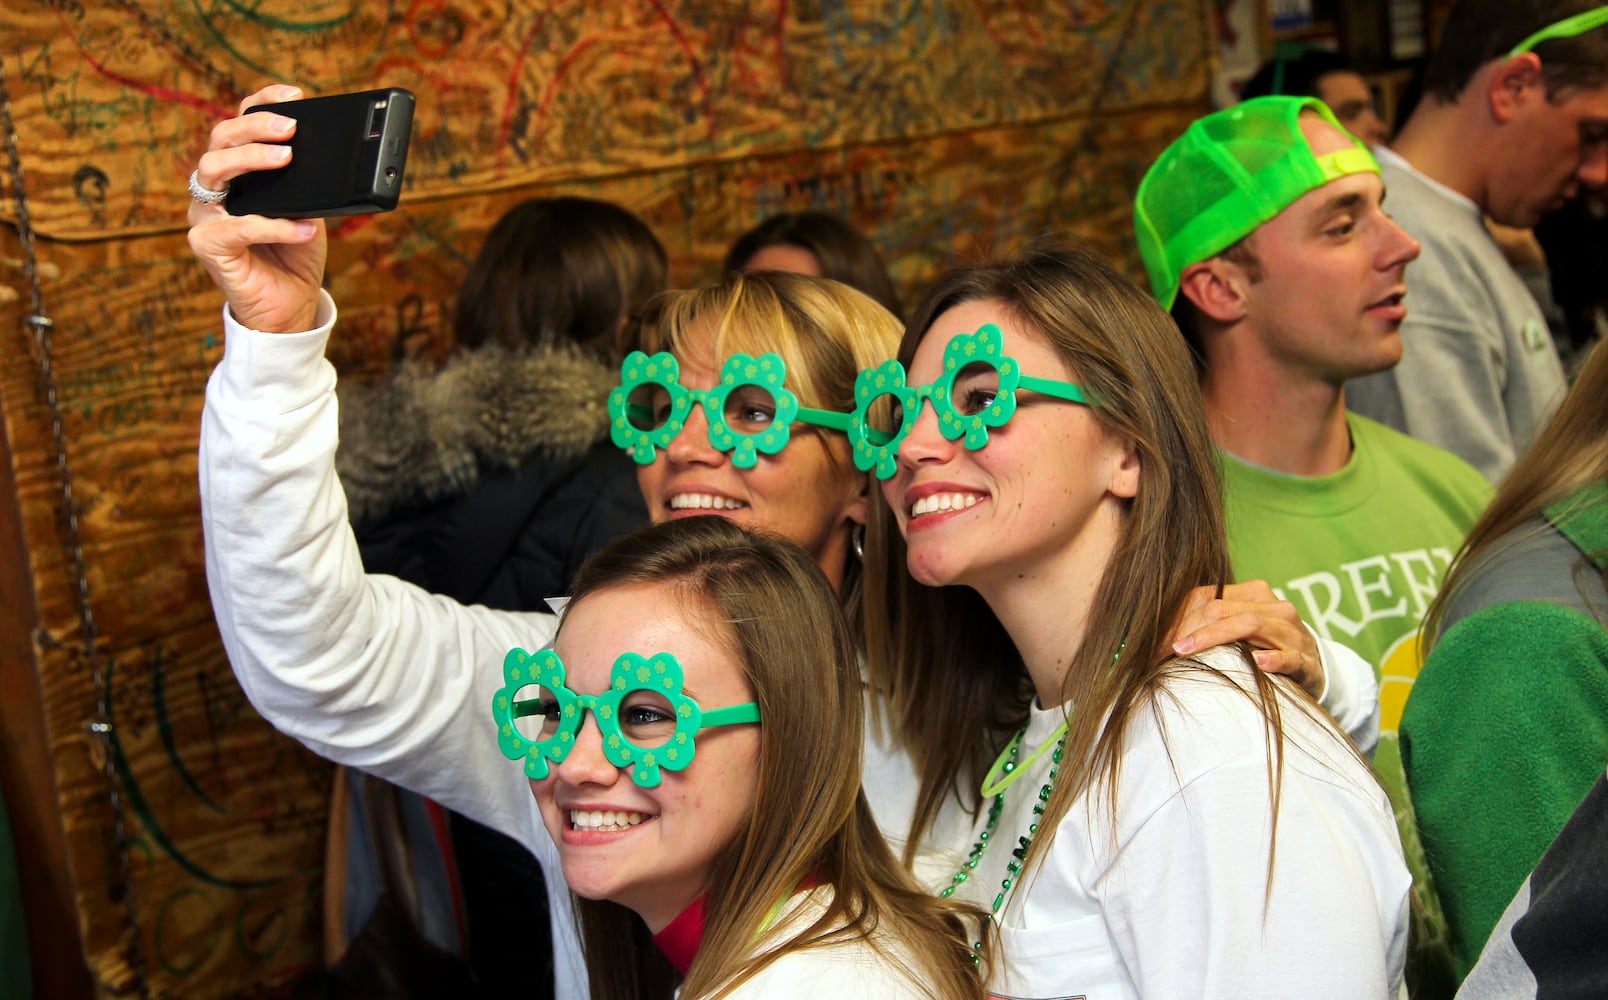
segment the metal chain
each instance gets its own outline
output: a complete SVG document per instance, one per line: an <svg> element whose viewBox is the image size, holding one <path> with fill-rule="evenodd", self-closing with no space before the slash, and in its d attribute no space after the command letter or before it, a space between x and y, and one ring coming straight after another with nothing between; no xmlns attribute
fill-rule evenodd
<svg viewBox="0 0 1608 1000"><path fill-rule="evenodd" d="M53 358L53 324L45 309L35 242L25 190L18 136L7 85L4 58L0 53L0 124L3 128L17 213L17 230L24 257L24 273L30 288L30 305L24 321L32 335L49 414L62 500L61 511L75 587L75 597L80 619L81 653L96 695L95 716L85 725L105 776L111 817L114 880L108 887L108 895L123 908L127 924L126 957L139 997L149 998L145 959L132 886L132 869L119 780L111 747L111 694L104 656L98 646L99 635L84 556L79 504L76 497Z"/></svg>

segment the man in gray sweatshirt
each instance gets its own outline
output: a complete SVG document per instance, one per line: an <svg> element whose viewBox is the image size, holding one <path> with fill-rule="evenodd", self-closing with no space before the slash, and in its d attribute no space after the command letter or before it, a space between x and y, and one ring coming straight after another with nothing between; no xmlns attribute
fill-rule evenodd
<svg viewBox="0 0 1608 1000"><path fill-rule="evenodd" d="M1396 368L1347 383L1349 409L1456 453L1498 483L1560 400L1566 379L1540 307L1486 229L1485 218L1527 229L1581 186L1608 183L1608 9L1588 0L1462 0L1450 13L1424 79L1424 97L1392 144L1376 151L1394 220L1423 246L1407 279L1409 312L1401 331L1405 354Z"/></svg>

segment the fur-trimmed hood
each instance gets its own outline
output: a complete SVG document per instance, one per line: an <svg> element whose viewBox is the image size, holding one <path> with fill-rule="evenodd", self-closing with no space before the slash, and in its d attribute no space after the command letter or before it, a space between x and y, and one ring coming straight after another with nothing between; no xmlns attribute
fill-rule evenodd
<svg viewBox="0 0 1608 1000"><path fill-rule="evenodd" d="M408 362L392 381L339 386L340 440L336 462L354 523L380 517L398 508L437 501L475 489L482 467L512 470L534 455L561 461L576 459L609 434L607 395L618 383L618 374L596 358L571 348L541 348L516 353L493 346L458 355L439 371L421 362Z"/></svg>

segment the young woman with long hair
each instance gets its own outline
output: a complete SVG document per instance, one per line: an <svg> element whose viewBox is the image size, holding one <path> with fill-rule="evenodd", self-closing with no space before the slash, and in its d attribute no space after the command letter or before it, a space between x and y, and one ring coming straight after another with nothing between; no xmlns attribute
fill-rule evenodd
<svg viewBox="0 0 1608 1000"><path fill-rule="evenodd" d="M1174 326L1153 300L1103 261L1075 249L1040 247L1007 264L951 271L916 310L896 361L866 372L852 438L862 465L875 470L900 531L886 553L868 553L866 604L873 678L888 691L892 718L921 778L917 823L956 797L981 809L973 849L958 860L947 892L992 910L992 933L976 940L992 992L1010 996L1393 996L1401 982L1410 886L1388 801L1355 749L1297 685L1255 670L1242 643L1178 657L1169 639L1193 589L1223 585L1229 573L1217 471L1189 355Z"/></svg>
<svg viewBox="0 0 1608 1000"><path fill-rule="evenodd" d="M510 678L497 702L507 753L515 759L541 758L531 785L578 905L593 997L608 1000L744 997L972 998L982 994L958 908L918 889L877 830L860 783L862 697L857 643L821 570L795 545L712 518L697 518L645 528L599 552L581 570L550 652L509 655ZM691 761L647 773L604 747L634 749L640 762L690 746ZM611 691L613 695L572 717L570 697ZM528 694L544 709L522 724L511 707ZM549 671L532 678L533 661Z"/></svg>
<svg viewBox="0 0 1608 1000"><path fill-rule="evenodd" d="M1608 756L1608 403L1608 345L1597 344L1560 407L1513 469L1453 562L1426 618L1427 658L1404 711L1401 728L1402 756L1414 808L1449 926L1457 975L1466 975L1512 897L1602 771Z"/></svg>

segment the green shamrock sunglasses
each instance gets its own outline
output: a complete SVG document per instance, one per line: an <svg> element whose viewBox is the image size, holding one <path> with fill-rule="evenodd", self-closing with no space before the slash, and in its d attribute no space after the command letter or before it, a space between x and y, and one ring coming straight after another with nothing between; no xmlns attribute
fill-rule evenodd
<svg viewBox="0 0 1608 1000"><path fill-rule="evenodd" d="M775 455L788 444L795 421L841 431L848 429L849 415L799 405L796 395L785 387L786 365L781 357L771 352L755 357L741 353L730 356L721 369L719 384L710 390L689 389L679 383L679 363L670 353L661 352L650 356L640 351L631 353L621 365L621 383L608 397L612 439L616 446L628 451L639 464L647 465L681 432L695 403L705 406L710 444L719 451L732 453L732 465L745 469L754 467L759 453Z"/></svg>
<svg viewBox="0 0 1608 1000"><path fill-rule="evenodd" d="M642 788L658 787L662 770L682 771L693 761L699 732L709 728L761 722L759 706L753 702L705 711L683 692L684 674L677 657L664 651L647 657L628 652L615 659L609 689L598 695L580 695L566 684L564 663L553 649L543 649L533 654L517 647L507 653L503 665L505 684L495 695L492 708L501 752L511 760L523 760L526 775L535 780L549 777L551 763L563 762L570 753L587 710L602 735L604 755L615 767L631 768L631 779ZM537 716L536 725L522 721Z"/></svg>
<svg viewBox="0 0 1608 1000"><path fill-rule="evenodd" d="M907 386L904 366L895 359L860 372L854 387L855 409L849 418L848 433L857 467L885 480L895 475L898 449L915 427L923 401L930 401L938 417L940 431L948 441L963 438L966 449L977 450L988 444L989 429L1004 426L1016 412L1018 390L1025 389L1084 405L1095 405L1078 383L1024 376L1014 358L1004 353L1002 333L995 324L986 324L972 334L957 336L945 347L942 376L925 386Z"/></svg>

